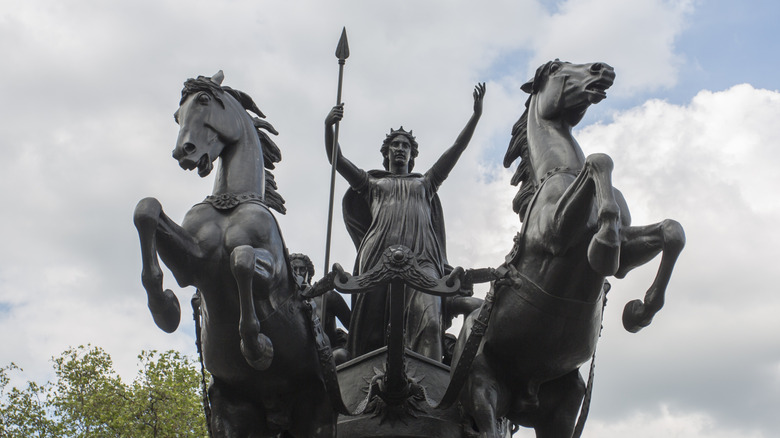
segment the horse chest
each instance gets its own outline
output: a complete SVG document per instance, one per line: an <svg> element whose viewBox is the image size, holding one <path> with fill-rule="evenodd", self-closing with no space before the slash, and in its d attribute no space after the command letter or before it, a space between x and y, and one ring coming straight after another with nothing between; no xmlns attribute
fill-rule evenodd
<svg viewBox="0 0 780 438"><path fill-rule="evenodd" d="M210 259L223 259L229 256L233 249L242 245L249 245L255 247L261 246L267 238L265 237L269 214L264 210L252 205L243 205L228 211L219 211L208 206L199 206L192 209L185 219L182 225L193 237L201 250Z"/></svg>
<svg viewBox="0 0 780 438"><path fill-rule="evenodd" d="M239 205L232 213L224 229L223 246L229 251L238 246L245 245L249 245L256 248L282 248L282 243L275 219L267 209L256 204L250 203Z"/></svg>
<svg viewBox="0 0 780 438"><path fill-rule="evenodd" d="M222 243L224 239L225 228L230 225L224 219L211 215L203 217L199 216L193 217L189 222L186 218L182 225L194 239L205 259L221 259L225 256L222 250Z"/></svg>

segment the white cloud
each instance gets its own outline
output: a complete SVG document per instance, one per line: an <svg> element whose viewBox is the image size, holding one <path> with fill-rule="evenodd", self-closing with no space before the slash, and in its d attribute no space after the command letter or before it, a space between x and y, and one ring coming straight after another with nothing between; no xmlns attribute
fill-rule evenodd
<svg viewBox="0 0 780 438"><path fill-rule="evenodd" d="M774 285L775 272L772 263L779 255L780 235L775 225L780 219L776 196L770 193L780 182L780 176L772 164L780 157L776 147L778 135L772 122L780 115L780 93L740 85L721 92L702 91L684 107L654 100L616 115L612 124L586 126L577 136L587 153L609 152L616 164L613 180L626 196L635 224L654 222L667 217L677 218L686 228L688 242L672 278L666 307L656 318L656 322L637 336L622 332L619 320L621 303L641 296L651 282L657 261L614 283L600 351L601 384L594 407L599 413L620 412L619 417L631 410L619 388L632 387L632 403L646 407L653 398L678 402L687 410L699 408L723 427L769 429L767 400L776 405L780 388L770 369L780 358L780 351L766 346L780 345L780 324L774 315L780 304Z"/></svg>
<svg viewBox="0 0 780 438"><path fill-rule="evenodd" d="M536 49L530 67L534 69L546 61L556 58L577 63L600 61L605 62L616 68L618 79L613 91L618 97L662 87L670 87L676 83L679 68L683 60L675 50L675 40L684 29L686 16L693 11L693 2L688 0L641 0L628 2L617 0L569 0L560 4L557 12L546 19L539 33L534 36L533 44Z"/></svg>
<svg viewBox="0 0 780 438"><path fill-rule="evenodd" d="M637 413L624 420L608 423L597 421L590 422L582 437L619 438L627 437L636 438L656 438L660 437L679 438L762 438L768 436L758 431L723 428L716 419L706 413L696 412L692 413L684 412L677 412L667 406L663 406L650 412Z"/></svg>
<svg viewBox="0 0 780 438"><path fill-rule="evenodd" d="M776 317L780 304L774 285L775 271L772 261L777 259L780 234L775 225L780 219L773 188L780 185L780 176L776 171L778 134L773 123L780 114L780 93L741 85L720 92L702 91L683 107L656 100L616 114L611 123L585 127L576 134L586 153L609 152L616 164L613 180L626 196L636 225L673 217L685 225L689 241L672 278L666 305L650 327L635 335L623 331L620 319L623 303L641 296L654 278L657 260L631 274L624 280L614 280L598 351L593 404L584 436L613 437L771 437L774 407L780 402L780 380L776 377L780 353L780 325ZM534 436L527 429L517 436Z"/></svg>
<svg viewBox="0 0 780 438"><path fill-rule="evenodd" d="M363 168L380 166L379 145L390 126L413 128L420 142L419 170L425 170L454 139L471 112L471 88L477 80L489 79L484 115L470 147L441 190L447 221L450 262L468 267L497 266L509 249L520 222L510 209L515 189L507 184L510 172L496 167L526 97L518 89L538 63L557 57L577 62L602 60L618 68L616 88L626 94L674 84L681 56L673 46L691 9L690 2L642 1L624 5L615 1L571 0L550 15L538 2L494 2L488 8L465 2L419 2L413 6L348 2L273 3L233 2L230 8L195 2L134 2L133 7L32 1L8 7L0 26L0 56L10 63L0 87L6 105L0 111L6 164L0 178L6 207L0 217L0 310L0 332L11 333L0 350L0 365L13 360L39 376L51 368L46 359L72 345L90 342L107 348L126 377L132 377L140 348L174 348L194 353L188 301L192 291L177 289L170 274L165 278L183 303L182 327L173 335L164 335L151 323L140 282L140 252L131 219L134 204L144 196L157 196L173 220L180 221L187 209L211 191L211 181L181 170L169 156L178 130L172 119L184 78L225 69L226 84L250 93L277 128L284 159L275 173L290 212L279 220L291 251L311 254L321 275L328 173L322 142L322 122L335 97L337 64L333 54L342 24L347 26L353 56L347 61L344 96L348 109L341 131L345 154ZM615 183L624 191L637 225L672 216L685 225L689 242L670 285L668 304L652 326L636 336L623 332L618 318L623 302L640 297L652 279L655 264L614 283L597 364L596 388L588 435L636 436L642 430L703 437L714 423L720 433L770 429L770 406L777 406L778 325L772 311L778 307L771 260L777 259L779 202L772 192L778 185L778 93L743 85L725 91L703 92L683 107L656 100L618 114L611 123L586 127L576 135L587 152L607 152L616 160ZM355 252L339 218L334 225L333 259L350 268ZM339 179L338 198L347 186Z"/></svg>

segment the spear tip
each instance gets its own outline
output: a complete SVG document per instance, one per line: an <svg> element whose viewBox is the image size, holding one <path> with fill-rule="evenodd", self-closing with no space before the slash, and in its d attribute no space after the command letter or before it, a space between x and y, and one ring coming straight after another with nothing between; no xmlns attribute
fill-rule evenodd
<svg viewBox="0 0 780 438"><path fill-rule="evenodd" d="M341 62L349 57L349 49L346 31L346 28L344 27L340 38L337 46L335 55Z"/></svg>

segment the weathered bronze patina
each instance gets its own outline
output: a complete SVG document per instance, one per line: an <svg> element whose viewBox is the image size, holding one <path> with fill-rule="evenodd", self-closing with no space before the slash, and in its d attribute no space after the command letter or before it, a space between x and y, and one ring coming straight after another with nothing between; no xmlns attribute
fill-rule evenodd
<svg viewBox="0 0 780 438"><path fill-rule="evenodd" d="M208 390L209 430L215 437L275 436L283 432L295 437L335 437L336 417L324 388L311 324L287 258L287 250L277 223L268 206L284 211L270 173L265 171L281 158L278 148L264 131L277 134L248 95L220 85L224 76L220 72L211 78L203 76L186 81L176 119L181 128L173 155L183 169L196 170L202 178L212 172L214 160L220 159L212 195L189 211L180 226L164 214L160 203L154 197L139 201L134 217L141 244L143 266L142 281L148 295L149 307L156 324L167 333L176 330L180 316L179 305L174 293L162 287L163 277L158 260L158 254L172 272L180 286L195 286L201 294L200 311L203 360L212 377ZM248 110L260 117L250 117Z"/></svg>
<svg viewBox="0 0 780 438"><path fill-rule="evenodd" d="M673 219L646 226L631 226L627 205L622 195L611 183L612 160L605 153L585 156L572 134L572 128L581 120L589 106L603 100L615 77L613 68L604 63L572 64L556 60L540 66L534 78L521 88L530 94L525 112L514 126L504 165L508 168L518 157L522 160L511 183L522 185L512 205L524 224L504 265L502 278L493 284L494 310L461 397L462 407L475 422L482 437L497 438L501 436L497 427L502 417L515 424L534 428L538 437L578 437L583 423L575 430L577 414L587 390L578 368L593 356L600 331L606 289L605 277L614 275L620 279L634 268L663 253L659 271L644 300L630 301L623 312L625 329L635 332L648 325L663 305L666 288L675 262L685 243L683 228ZM475 323L476 312L466 320L452 361L457 363L464 348L465 336ZM587 399L582 412L587 413Z"/></svg>
<svg viewBox="0 0 780 438"><path fill-rule="evenodd" d="M358 253L352 276L337 264L313 285L314 266L307 255L289 254L270 208L285 212L270 171L282 155L267 133L277 134L248 95L221 85L223 74L187 80L176 116L180 129L173 155L181 167L207 177L219 158L213 192L188 212L180 226L166 216L156 198L140 200L133 216L141 244L143 283L154 322L166 332L175 331L181 318L178 300L164 285L158 255L170 269L180 286L196 286L194 305L202 363L213 376L203 400L212 437L325 438L425 437L430 438L505 438L520 426L532 427L539 438L579 438L587 415L593 378L585 384L578 369L594 356L611 275L619 278L662 253L657 276L642 300L629 301L623 312L624 327L633 333L648 325L662 306L672 271L685 242L683 228L673 219L646 226L632 226L626 201L611 182L612 159L604 154L584 155L571 132L590 106L603 100L616 75L605 63L573 64L557 61L546 62L523 88L529 95L525 112L514 126L504 166L522 159L511 182L521 188L511 204L523 224L506 259L495 268L465 269L448 265L442 208L436 193L468 145L482 113L485 83L474 88L473 113L454 143L424 174L412 173L419 148L411 130L391 130L381 147L384 170L362 170L341 154L336 129L344 114L344 104L335 105L325 119L325 154L351 187L343 201L345 222ZM458 338L443 334L450 318L458 314L468 315ZM473 283L492 282L485 301L471 297ZM340 81L348 51L345 32L339 45ZM352 311L337 292L353 295Z"/></svg>
<svg viewBox="0 0 780 438"><path fill-rule="evenodd" d="M358 275L374 267L387 247L393 245L403 245L410 248L420 266L431 278L441 278L445 275L446 256L443 214L436 193L451 171L470 141L482 112L485 84L478 84L474 91L474 112L453 145L445 151L432 167L425 174L412 173L419 146L411 132L402 128L389 132L381 148L384 170L364 171L345 158L337 144L334 148L333 125L342 119L344 112L343 104L335 106L325 120L325 144L329 159L336 149L336 168L351 186L344 199L344 211L345 221L358 251L355 270ZM406 345L414 351L437 361L443 358L442 341L443 337L442 304L440 298L408 289L405 301L406 311L404 319ZM353 358L386 345L385 334L389 316L386 292L379 290L372 293L358 295L353 304L352 331L349 338L349 350Z"/></svg>

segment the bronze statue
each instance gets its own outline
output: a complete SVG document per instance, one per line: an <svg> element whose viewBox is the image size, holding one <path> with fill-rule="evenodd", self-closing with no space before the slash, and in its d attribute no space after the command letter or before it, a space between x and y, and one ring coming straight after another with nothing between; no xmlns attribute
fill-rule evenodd
<svg viewBox="0 0 780 438"><path fill-rule="evenodd" d="M344 199L344 214L349 232L358 250L355 273L362 274L376 265L385 249L391 245L403 245L411 249L423 270L433 278L441 278L445 275L446 255L443 216L436 192L468 145L481 114L485 88L484 83L475 86L473 114L454 143L425 174L411 173L418 150L414 136L403 129L391 130L380 149L384 158L384 170L363 171L343 156L337 144L336 153L336 169L351 186ZM407 293L405 323L407 348L440 362L443 356L442 343L443 331L441 298L410 289ZM386 291L378 290L370 293L358 295L354 300L348 347L352 358L384 346L388 320ZM343 104L333 107L325 121L325 143L328 160L332 159L334 138L333 127L344 115Z"/></svg>
<svg viewBox="0 0 780 438"><path fill-rule="evenodd" d="M279 149L264 131L277 134L249 96L222 85L222 71L210 78L201 76L186 81L176 118L181 128L173 155L181 167L205 177L212 171L214 161L220 157L213 193L189 211L180 226L164 214L160 202L149 197L139 202L134 217L141 244L143 268L142 279L153 318L159 327L168 333L176 330L180 316L179 304L173 292L162 287L163 278L157 256L169 267L180 286L194 285L201 295L200 312L203 362L213 377L208 390L210 432L216 437L275 437L282 432L285 437L335 437L336 416L325 390L311 322L290 267L282 235L269 207L283 212L282 200L276 193L272 176L264 168L271 169L281 158ZM251 118L247 110L260 117Z"/></svg>
<svg viewBox="0 0 780 438"><path fill-rule="evenodd" d="M582 424L574 435L577 412L587 391L579 372L579 367L593 356L600 331L605 295L605 277L613 275L620 278L662 252L662 258L656 278L642 301L634 300L627 304L623 314L624 327L633 333L648 325L663 305L665 291L675 262L685 243L684 231L678 222L669 219L649 226L630 226L630 217L623 195L611 185L612 160L605 154L584 155L572 134L572 128L581 120L589 106L603 100L615 77L613 68L603 63L576 65L555 60L538 68L533 80L523 85L522 89L530 94L525 111L512 130L512 139L503 163L507 167L518 158L522 160L512 180L513 185L523 183L512 205L524 224L503 269L506 277L495 282L486 301L494 301L493 312L460 399L465 410L477 425L480 437L499 438L498 421L504 416L515 424L534 428L538 438L578 437ZM452 362L457 363L463 351L466 338L478 315L476 311L466 319Z"/></svg>
<svg viewBox="0 0 780 438"><path fill-rule="evenodd" d="M339 264L313 285L314 265L304 254L289 254L271 208L285 213L271 170L282 154L268 134L278 134L247 94L222 85L223 74L186 80L175 119L181 125L173 156L181 167L207 177L219 157L213 193L191 208L180 225L168 218L155 198L140 200L133 214L141 245L143 282L153 320L163 331L173 332L179 325L180 305L174 293L164 287L158 254L182 287L192 285L199 291L193 301L200 358L213 377L203 400L211 437L367 438L372 437L507 437L511 424L534 428L538 438L579 438L587 415L593 375L585 385L578 369L595 355L610 276L621 277L662 253L658 274L642 300L629 301L623 312L623 325L633 333L648 325L662 306L673 268L686 240L681 224L669 219L648 226L632 226L626 200L611 182L612 158L602 153L585 157L571 132L591 105L603 100L616 75L605 63L575 64L557 61L545 63L522 89L529 94L526 110L515 125L503 165L522 159L511 181L520 188L512 203L523 225L505 262L497 268L463 269L448 266L443 214L437 193L469 143L482 113L486 84L478 83L473 92L473 113L455 141L425 174L412 173L419 148L411 131L391 129L381 147L384 170L362 170L342 155L337 139L338 125L344 114L343 103L332 108L325 120L325 143L328 159L350 186L343 200L344 220L358 252L352 277ZM453 316L467 315L459 338L443 335ZM336 53L340 64L339 89L348 50L345 30ZM494 281L484 301L471 297L474 283ZM338 292L353 294L352 311ZM322 309L324 329L313 309ZM337 317L350 333L336 328Z"/></svg>
<svg viewBox="0 0 780 438"><path fill-rule="evenodd" d="M336 364L342 363L350 358L346 350L347 338L347 333L336 326L336 318L340 321L348 331L351 315L351 311L344 299L339 293L334 290L330 290L312 299L318 309L323 307L323 301L327 301L326 312L322 322L324 334L328 337L333 353ZM294 275L300 278L302 289L311 286L311 280L315 274L314 264L307 255L293 252L290 256L290 263Z"/></svg>

